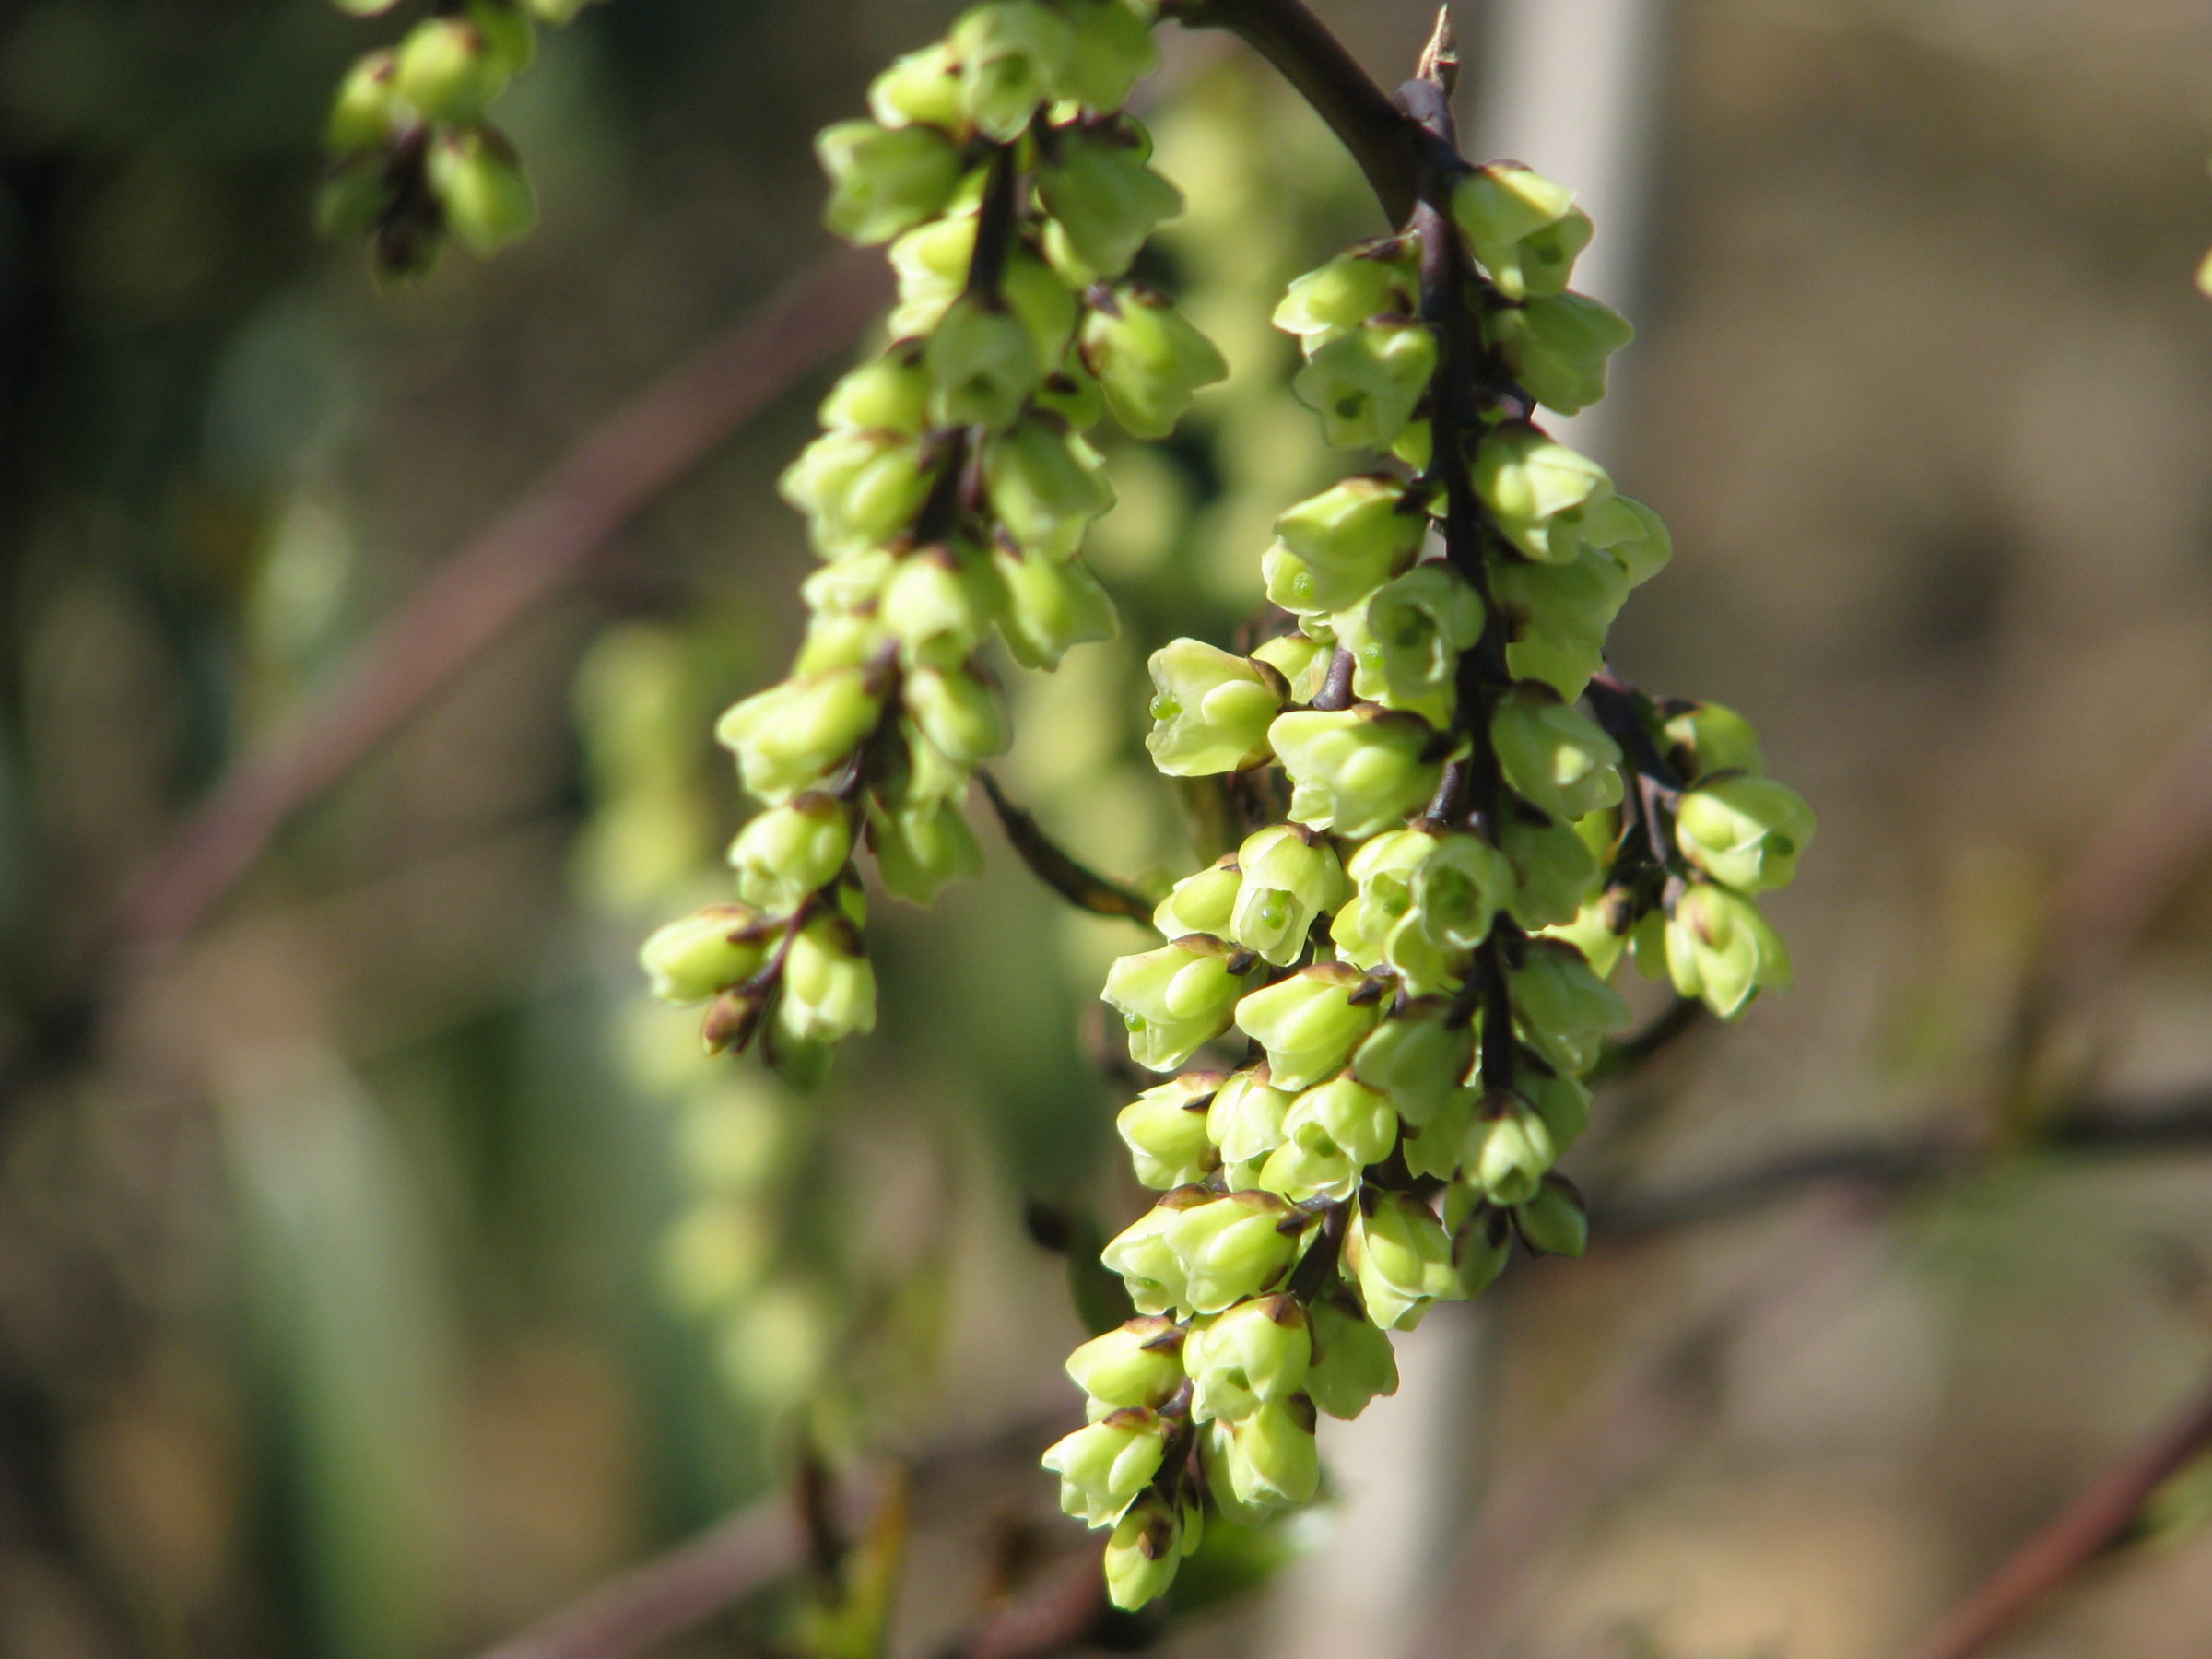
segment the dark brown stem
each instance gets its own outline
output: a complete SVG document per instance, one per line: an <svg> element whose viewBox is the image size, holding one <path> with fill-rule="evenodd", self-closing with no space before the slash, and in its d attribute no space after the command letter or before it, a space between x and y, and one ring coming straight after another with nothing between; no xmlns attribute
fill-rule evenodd
<svg viewBox="0 0 2212 1659"><path fill-rule="evenodd" d="M2212 1443L2212 1382L2208 1382L2165 1427L2129 1453L2030 1539L1962 1602L1912 1653L1912 1659L1971 1659L2028 1618L2042 1603L2124 1538L2155 1489Z"/></svg>
<svg viewBox="0 0 2212 1659"><path fill-rule="evenodd" d="M1703 1004L1693 998L1677 998L1642 1030L1617 1042L1606 1043L1586 1081L1592 1084L1613 1081L1630 1076L1653 1058L1706 1023Z"/></svg>
<svg viewBox="0 0 2212 1659"><path fill-rule="evenodd" d="M1121 917L1148 924L1153 907L1140 894L1089 869L1063 850L1043 830L1033 815L1007 799L990 771L979 769L977 775L1008 841L1029 869L1057 894L1080 909L1100 915Z"/></svg>

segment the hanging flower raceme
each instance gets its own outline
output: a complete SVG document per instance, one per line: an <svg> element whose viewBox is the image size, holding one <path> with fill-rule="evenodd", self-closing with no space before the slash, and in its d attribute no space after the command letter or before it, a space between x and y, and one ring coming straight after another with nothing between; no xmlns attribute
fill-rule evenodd
<svg viewBox="0 0 2212 1659"><path fill-rule="evenodd" d="M1116 962L1105 985L1139 1065L1171 1074L1218 1048L1228 1069L1185 1071L1143 1094L1118 1120L1140 1180L1163 1195L1104 1251L1141 1316L1078 1348L1067 1369L1089 1396L1091 1423L1049 1453L1068 1512L1112 1530L1105 1567L1114 1601L1133 1608L1162 1592L1211 1512L1253 1521L1314 1497L1319 1416L1351 1418L1397 1383L1389 1335L1494 1280L1513 1249L1579 1255L1588 1230L1579 1194L1556 1166L1586 1124L1589 1075L1628 1009L1608 981L1634 940L1636 960L1725 1018L1788 978L1787 958L1753 896L1789 881L1814 825L1802 799L1764 774L1742 719L1712 705L1656 704L1605 670L1605 636L1626 594L1667 561L1665 526L1534 418L1594 402L1629 325L1567 285L1592 228L1561 188L1520 166L1459 167L1440 175L1403 235L1358 248L1293 283L1276 317L1306 355L1296 386L1338 445L1384 452L1400 465L1352 477L1283 513L1260 572L1285 631L1245 658L1186 639L1155 653L1152 755L1174 777L1279 770L1289 786L1288 821L1253 826L1236 853L1180 882L1154 916L1168 942Z"/></svg>
<svg viewBox="0 0 2212 1659"><path fill-rule="evenodd" d="M981 865L961 806L976 766L1006 748L1011 733L989 656L994 639L1022 665L1053 668L1074 644L1113 635L1113 608L1079 554L1087 527L1114 499L1085 431L1107 414L1137 437L1162 437L1224 365L1216 350L1160 296L1126 276L1138 250L1181 198L1149 165L1147 136L1119 107L1157 58L1146 11L1123 0L990 0L960 17L945 41L898 61L870 88L870 118L840 123L819 135L831 228L858 243L887 242L900 285L888 348L841 379L820 407L823 430L782 477L783 497L804 513L822 565L804 585L811 619L792 676L728 710L716 731L762 808L732 847L740 901L670 924L644 947L645 964L665 995L705 1004L709 1048L742 1048L759 1033L771 1064L800 1082L818 1076L837 1041L873 1026L877 999L855 855L865 846L888 892L920 903ZM1218 1033L1248 971L1210 939L1178 942L1124 975L1150 1056L1182 1056ZM1232 658L1248 691L1191 690L1196 721L1238 727L1255 699L1268 705L1243 749L1260 743L1278 684ZM1205 740L1196 759L1217 760L1220 740Z"/></svg>

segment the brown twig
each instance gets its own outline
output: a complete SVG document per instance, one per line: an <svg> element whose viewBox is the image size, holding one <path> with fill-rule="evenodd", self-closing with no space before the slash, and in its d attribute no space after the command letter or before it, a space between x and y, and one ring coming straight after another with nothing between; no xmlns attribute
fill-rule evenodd
<svg viewBox="0 0 2212 1659"><path fill-rule="evenodd" d="M1912 1659L1970 1659L2015 1627L2091 1563L2123 1541L2147 1500L2163 1482L2212 1444L2212 1382L2208 1382L2171 1422L2128 1454L2030 1539L1945 1618L1912 1654Z"/></svg>
<svg viewBox="0 0 2212 1659"><path fill-rule="evenodd" d="M721 337L593 429L538 484L430 577L357 654L350 669L328 693L219 782L130 891L111 931L114 951L125 959L154 953L191 933L253 864L286 822L392 734L487 645L571 578L617 530L805 374L850 345L886 300L889 286L880 260L869 253L841 253L806 271Z"/></svg>
<svg viewBox="0 0 2212 1659"><path fill-rule="evenodd" d="M1154 907L1134 889L1098 874L1077 861L1051 839L1032 814L1009 800L989 771L979 769L977 775L1008 841L1029 869L1057 894L1077 907L1096 914L1131 919L1148 924Z"/></svg>

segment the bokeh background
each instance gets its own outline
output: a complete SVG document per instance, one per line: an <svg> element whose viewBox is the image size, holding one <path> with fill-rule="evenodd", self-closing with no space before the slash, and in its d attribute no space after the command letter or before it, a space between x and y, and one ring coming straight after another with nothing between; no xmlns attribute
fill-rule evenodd
<svg viewBox="0 0 2212 1659"><path fill-rule="evenodd" d="M379 631L573 446L794 281L853 287L821 230L809 135L951 15L937 0L609 0L556 36L501 110L537 178L544 222L513 252L392 293L308 229L324 102L345 64L392 31L311 0L16 0L0 14L0 1655L415 1658L468 1653L785 1486L807 1446L842 1471L917 1461L892 1651L932 1653L1077 1547L1031 1460L1073 1405L1056 1365L1080 1329L1025 1207L1077 1232L1135 1213L1093 1043L1097 974L1132 930L1055 909L985 826L990 874L882 928L886 1020L813 1099L698 1058L688 1019L643 1001L632 953L651 924L718 893L718 854L739 813L711 716L781 671L808 555L772 484L842 351L776 398L441 677L430 622L500 613L496 581L418 605L411 634ZM1678 559L1622 619L1617 661L1649 688L1736 704L1822 815L1821 841L1775 913L1797 954L1798 989L1682 1042L1607 1098L1575 1167L1617 1222L1584 1262L1538 1264L1405 1345L1406 1391L1325 1441L1338 1501L1293 1530L1273 1581L1178 1618L1174 1653L1875 1659L1905 1641L2196 1387L2212 1348L2212 307L2189 278L2212 233L2212 13L2192 0L1499 0L1463 6L1465 127L1585 187L1601 229L1589 282L1641 324L1590 444L1675 527ZM1083 854L1126 877L1188 867L1172 801L1136 749L1144 653L1176 631L1226 638L1252 605L1267 519L1330 469L1265 317L1284 280L1381 224L1326 133L1231 42L1174 34L1152 109L1162 165L1192 200L1159 265L1236 368L1171 445L1121 452L1095 561L1124 603L1124 637L1021 687L1007 787ZM2006 1653L2181 1659L2212 1644L2212 1470L2163 1490L2139 1543L2068 1590ZM382 696L406 708L392 735L315 786L233 881L191 816L295 732ZM1430 18L1414 0L1317 5L1385 85L1407 72ZM771 1590L663 1651L829 1652ZM2181 1132L2047 1145L2077 1112ZM1790 1181L1712 1183L1812 1153Z"/></svg>

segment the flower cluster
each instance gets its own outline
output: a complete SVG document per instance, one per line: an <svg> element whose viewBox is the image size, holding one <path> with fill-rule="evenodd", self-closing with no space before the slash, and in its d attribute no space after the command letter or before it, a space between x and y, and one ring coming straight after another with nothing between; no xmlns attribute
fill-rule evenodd
<svg viewBox="0 0 2212 1659"><path fill-rule="evenodd" d="M1000 690L983 654L994 636L1023 665L1051 668L1072 645L1114 633L1113 607L1079 555L1087 527L1113 500L1085 431L1105 414L1137 437L1164 437L1199 388L1225 374L1220 356L1163 298L1126 275L1154 225L1178 211L1178 194L1148 166L1146 133L1119 108L1157 56L1147 14L1124 0L988 0L961 16L943 41L897 61L871 88L871 118L830 126L817 145L831 182L830 227L859 243L888 241L900 286L888 349L839 382L820 409L825 430L782 476L782 493L806 514L822 566L804 586L812 619L791 677L727 711L717 735L735 754L745 789L765 806L732 846L740 902L706 910L656 933L642 953L657 989L671 1000L705 1003L709 1048L741 1048L759 1030L770 1063L802 1082L819 1072L832 1043L874 1023L876 985L863 939L864 902L853 854L865 843L888 892L923 903L981 860L960 806L975 767L1009 741Z"/></svg>
<svg viewBox="0 0 2212 1659"><path fill-rule="evenodd" d="M326 234L368 236L379 272L393 277L426 275L449 234L477 254L489 254L527 231L536 218L533 192L512 142L486 119L488 108L535 55L537 26L569 23L586 0L463 0L417 22L394 47L371 52L356 62L341 83L326 124L324 140L335 160L318 202L318 218ZM397 0L337 0L343 9L358 14L388 11Z"/></svg>
<svg viewBox="0 0 2212 1659"><path fill-rule="evenodd" d="M1253 823L1236 852L1177 884L1153 918L1166 943L1114 963L1105 987L1138 1065L1173 1078L1144 1092L1117 1120L1141 1181L1163 1195L1104 1251L1139 1315L1076 1350L1067 1369L1089 1397L1088 1423L1048 1453L1066 1511L1112 1532L1105 1566L1115 1603L1136 1607L1165 1589L1212 1512L1246 1521L1312 1500L1318 1488L1317 1418L1350 1418L1396 1385L1390 1333L1491 1282L1513 1248L1577 1255L1588 1231L1580 1194L1555 1167L1588 1118L1588 1076L1628 1008L1608 980L1627 955L1725 1018L1788 977L1787 959L1753 896L1787 881L1814 826L1802 800L1762 774L1749 728L1720 707L1655 702L1606 670L1605 636L1626 594L1668 559L1665 526L1532 418L1595 401L1629 325L1567 284L1592 227L1560 187L1517 164L1470 167L1449 153L1442 117L1422 203L1402 235L1357 248L1292 284L1276 319L1304 348L1296 387L1336 445L1381 452L1398 465L1349 477L1283 513L1261 566L1277 634L1244 657L1185 638L1154 654L1151 755L1168 775L1246 774L1238 800L1288 799L1282 821ZM1234 1068L1181 1070L1219 1041Z"/></svg>

